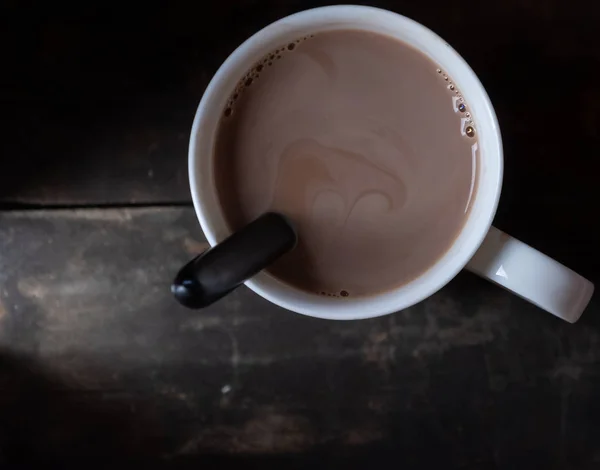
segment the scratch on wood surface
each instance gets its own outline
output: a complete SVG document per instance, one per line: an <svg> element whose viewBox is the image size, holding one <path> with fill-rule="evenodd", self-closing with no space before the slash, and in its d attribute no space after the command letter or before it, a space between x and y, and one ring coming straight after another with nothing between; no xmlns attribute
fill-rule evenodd
<svg viewBox="0 0 600 470"><path fill-rule="evenodd" d="M221 326L229 320L228 317L220 314L213 316L203 315L196 317L192 317L185 319L183 323L181 323L179 327L181 331L191 330L196 331L201 331Z"/></svg>
<svg viewBox="0 0 600 470"><path fill-rule="evenodd" d="M350 429L346 434L345 439L345 443L349 445L364 445L381 440L385 438L385 434L382 429L377 428L368 426L363 426L363 427L354 429Z"/></svg>
<svg viewBox="0 0 600 470"><path fill-rule="evenodd" d="M236 386L238 385L239 371L240 357L239 346L235 332L226 328L226 332L230 338L232 351L231 356L232 376L232 383Z"/></svg>
<svg viewBox="0 0 600 470"><path fill-rule="evenodd" d="M184 391L180 390L174 386L170 385L171 386L165 386L160 389L160 393L164 396L171 398L184 403L187 407L192 408L196 408L197 401L194 395Z"/></svg>
<svg viewBox="0 0 600 470"><path fill-rule="evenodd" d="M561 394L561 403L560 426L560 454L562 459L564 459L566 455L566 451L568 432L568 425L569 403L569 393L564 391Z"/></svg>
<svg viewBox="0 0 600 470"><path fill-rule="evenodd" d="M238 385L239 369L241 358L238 341L236 335L236 330L232 325L225 322L226 317L222 315L218 315L214 317L200 317L187 320L184 324L180 325L180 330L192 330L199 331L208 330L220 332L228 337L231 347L230 363L232 370L232 375L231 382L234 387ZM228 405L229 397L221 404ZM235 327L239 324L234 323Z"/></svg>
<svg viewBox="0 0 600 470"><path fill-rule="evenodd" d="M451 327L437 328L428 327L427 335L423 340L413 351L413 356L419 356L425 354L440 354L453 347L462 346L470 346L488 343L494 340L495 337L494 326L501 326L502 319L495 315L482 314L476 318L462 318L456 325Z"/></svg>
<svg viewBox="0 0 600 470"><path fill-rule="evenodd" d="M309 420L303 417L282 412L271 407L263 407L257 411L253 417L241 425L227 425L204 429L190 438L176 451L174 455L189 454L204 450L233 453L260 454L289 452L300 453L316 445L315 433Z"/></svg>
<svg viewBox="0 0 600 470"><path fill-rule="evenodd" d="M448 350L459 347L479 345L491 342L498 337L504 338L506 334L506 317L508 309L488 304L480 307L472 316L465 316L460 302L445 298L425 307L430 311L418 312L421 317L420 322L416 324L405 317L404 312L395 315L391 315L387 325L381 324L374 326L367 336L360 351L365 362L375 364L383 371L388 371L398 354L409 354L414 357L442 354ZM344 337L357 337L361 334L351 326L339 328L338 334Z"/></svg>
<svg viewBox="0 0 600 470"><path fill-rule="evenodd" d="M351 446L362 446L385 439L387 433L385 429L377 425L366 424L348 429L340 430L337 436L320 436L309 419L303 416L293 414L279 410L272 406L265 406L256 410L253 416L244 423L237 425L220 425L210 428L202 429L191 437L174 453L175 455L196 454L204 451L215 452L254 454L299 453L304 452L320 444L322 439L339 439L345 444Z"/></svg>
<svg viewBox="0 0 600 470"><path fill-rule="evenodd" d="M563 363L558 366L552 371L552 378L568 378L574 380L578 380L583 372L583 368L579 365L575 364Z"/></svg>
<svg viewBox="0 0 600 470"><path fill-rule="evenodd" d="M20 279L17 284L18 291L25 297L40 300L46 299L50 297L57 299L61 297L67 298L74 296L84 297L91 294L97 295L103 293L107 294L111 292L114 286L107 280L98 279L90 280L80 280L66 279L58 281L49 276L39 280L31 278Z"/></svg>
<svg viewBox="0 0 600 470"><path fill-rule="evenodd" d="M389 331L383 331L376 327L369 335L362 349L365 362L375 364L382 370L389 373L390 364L394 361L395 346L389 340L390 338Z"/></svg>
<svg viewBox="0 0 600 470"><path fill-rule="evenodd" d="M567 355L561 358L553 369L548 372L551 379L569 379L573 381L578 381L588 372L596 373L596 366L600 360L600 333L591 330L585 333L585 340L580 337L580 347L574 349Z"/></svg>
<svg viewBox="0 0 600 470"><path fill-rule="evenodd" d="M20 293L26 298L41 299L47 295L48 291L47 287L42 283L30 278L23 279L19 279L17 283L17 287Z"/></svg>
<svg viewBox="0 0 600 470"><path fill-rule="evenodd" d="M211 314L207 313L197 317L191 317L185 320L180 324L179 329L183 331L191 330L196 331L201 331L219 327L223 328L236 327L254 323L260 323L264 322L264 319L258 316L235 316L233 317L219 312L211 316Z"/></svg>
<svg viewBox="0 0 600 470"><path fill-rule="evenodd" d="M443 296L440 300L425 303L426 324L421 339L411 353L415 357L428 354L439 354L456 347L479 345L491 342L498 336L502 338L506 337L506 318L510 311L506 303L511 301L505 296L495 298L499 304L495 304L493 299L479 306L472 316L464 315L460 300Z"/></svg>

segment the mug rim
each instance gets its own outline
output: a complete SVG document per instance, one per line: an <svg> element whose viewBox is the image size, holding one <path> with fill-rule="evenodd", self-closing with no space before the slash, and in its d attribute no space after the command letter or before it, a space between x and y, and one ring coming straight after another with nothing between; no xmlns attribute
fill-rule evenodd
<svg viewBox="0 0 600 470"><path fill-rule="evenodd" d="M503 155L501 135L494 109L482 84L464 59L439 36L424 26L402 15L386 10L373 7L353 5L334 5L305 10L283 18L270 24L253 35L236 48L218 69L205 91L198 107L192 127L189 148L189 174L191 195L199 222L210 245L213 246L230 234L224 223L223 212L217 202L212 177L213 150L216 130L227 99L238 81L261 55L278 46L274 41L293 33L297 29L306 31L315 25L313 32L340 29L361 29L379 32L379 27L388 26L389 30L380 34L391 35L417 49L438 64L443 65L461 90L473 114L478 134L479 151L477 185L466 220L455 240L443 256L415 279L394 289L362 297L330 298L303 291L284 283L263 271L245 282L246 286L267 300L286 309L310 316L327 319L348 320L376 317L407 308L425 299L443 287L462 270L478 249L490 228L499 201L503 172ZM412 35L409 40L399 37L403 34Z"/></svg>

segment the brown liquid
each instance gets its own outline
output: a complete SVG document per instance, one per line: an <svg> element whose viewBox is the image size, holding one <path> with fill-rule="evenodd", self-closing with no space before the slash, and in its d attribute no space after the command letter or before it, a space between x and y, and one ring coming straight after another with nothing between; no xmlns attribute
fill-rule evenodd
<svg viewBox="0 0 600 470"><path fill-rule="evenodd" d="M452 81L426 56L396 39L372 33L349 30L322 33L269 54L239 84L221 121L215 151L215 175L224 212L232 231L240 228L266 211L273 210L288 215L299 231L299 246L268 269L270 273L283 281L304 290L331 295L363 296L391 289L415 279L446 253L464 224L475 185L476 125L466 120L470 112Z"/></svg>

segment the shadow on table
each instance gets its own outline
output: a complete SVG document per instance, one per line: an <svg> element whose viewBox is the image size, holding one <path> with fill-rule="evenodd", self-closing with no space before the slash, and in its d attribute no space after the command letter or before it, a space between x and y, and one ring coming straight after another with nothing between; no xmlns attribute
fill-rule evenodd
<svg viewBox="0 0 600 470"><path fill-rule="evenodd" d="M389 454L369 447L335 448L320 446L306 453L254 454L202 454L167 457L170 444L164 428L152 414L152 407L140 400L135 403L136 413L131 413L132 395L124 391L91 391L74 385L31 358L0 350L0 468L33 468L41 466L55 468L72 468L90 464L95 468L113 467L115 463L142 464L147 469L153 469L230 468L290 469L299 468L362 468L369 463L377 462L380 467Z"/></svg>
<svg viewBox="0 0 600 470"><path fill-rule="evenodd" d="M126 457L136 455L150 443L148 437L153 426L144 418L132 423L125 408L131 405L118 399L105 399L103 392L76 389L46 370L43 366L30 359L0 350L0 465L23 465L41 461L59 463L67 458L72 459L93 457L96 463L107 461L116 456Z"/></svg>

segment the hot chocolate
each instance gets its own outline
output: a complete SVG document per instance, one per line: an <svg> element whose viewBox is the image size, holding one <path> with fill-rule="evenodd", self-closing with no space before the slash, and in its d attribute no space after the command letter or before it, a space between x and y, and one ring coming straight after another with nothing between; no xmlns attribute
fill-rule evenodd
<svg viewBox="0 0 600 470"><path fill-rule="evenodd" d="M463 227L477 182L477 132L468 107L455 83L429 58L402 41L383 35L353 29L319 33L284 45L264 57L240 82L223 113L214 151L216 180L221 204L230 228L235 231L267 211L278 211L290 217L299 232L299 246L267 269L272 275L293 286L319 294L349 296L371 295L398 287L418 277L444 255Z"/></svg>

